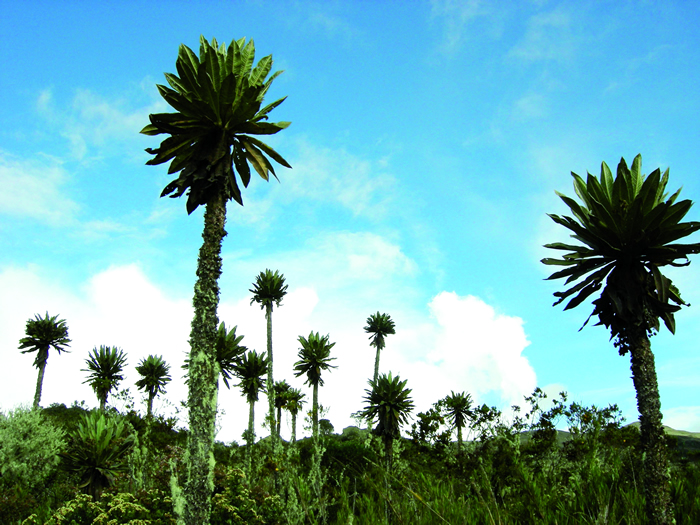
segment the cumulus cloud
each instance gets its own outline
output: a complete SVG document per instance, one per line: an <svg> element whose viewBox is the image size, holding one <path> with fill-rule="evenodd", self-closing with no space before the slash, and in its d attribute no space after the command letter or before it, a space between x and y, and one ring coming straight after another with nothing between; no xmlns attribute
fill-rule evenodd
<svg viewBox="0 0 700 525"><path fill-rule="evenodd" d="M20 159L0 151L0 184L4 190L0 194L0 213L16 217L27 217L51 225L62 225L72 222L79 209L78 204L71 199L64 188L69 181L68 175L59 162L49 159Z"/></svg>
<svg viewBox="0 0 700 525"><path fill-rule="evenodd" d="M375 354L363 329L367 316L377 310L389 312L397 325L397 334L388 338L380 368L383 373L390 371L408 379L418 410L424 410L451 390L469 392L478 399L490 393L509 403L532 391L535 375L522 352L528 344L521 319L501 314L480 299L442 292L427 304L401 298L416 296L408 291L416 265L400 251L400 247L375 234L342 232L313 239L309 250L276 255L276 261L290 283L289 293L273 314L275 375L312 395L303 378L294 377L293 368L299 348L298 337L314 331L330 335L338 368L324 375L325 385L321 389L320 402L331 409L328 416L338 430L353 423L350 414L360 409L368 379L372 374ZM109 267L86 279L83 285L69 290L61 286L59 276L37 267L7 268L0 273L0 285L5 292L0 299L0 345L8 350L1 385L4 409L32 398L35 378L31 357L14 351L27 319L46 310L67 320L70 329L72 353L50 357L44 388L43 404L85 399L90 405L96 404L93 393L84 384L84 361L90 349L101 344L119 346L127 352L129 362L123 387L134 389L136 363L149 354L161 354L174 368L167 398L176 405L187 396L180 368L186 355L192 310L190 297L173 297L154 284L137 264ZM263 352L266 347L264 314L256 303L251 305L248 287L232 292L223 278L219 317L230 327L236 325L245 345ZM237 388L228 391L221 387L219 402L226 414L221 420L220 440L238 440L246 425L247 407ZM245 276L248 282L271 261L227 261L228 275ZM257 421L261 422L265 405L259 404ZM403 282L402 293L390 290Z"/></svg>
<svg viewBox="0 0 700 525"><path fill-rule="evenodd" d="M477 297L471 296L462 297L453 292L441 292L432 299L428 306L432 322L422 328L423 334L417 334L417 340L428 338L433 341L422 358L414 353L415 358L404 363L418 375L431 368L433 376L439 376L439 380L421 394L427 398L432 394L434 401L452 391L468 391L476 400L483 399L488 393L495 393L506 406L522 403L522 396L530 394L536 385L536 374L523 352L529 344L523 326L523 319L497 313L494 308ZM428 392L439 385L443 393Z"/></svg>

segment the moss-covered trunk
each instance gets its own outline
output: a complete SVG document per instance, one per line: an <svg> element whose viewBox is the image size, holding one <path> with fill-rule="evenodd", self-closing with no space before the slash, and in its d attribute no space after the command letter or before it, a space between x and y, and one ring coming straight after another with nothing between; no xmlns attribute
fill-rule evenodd
<svg viewBox="0 0 700 525"><path fill-rule="evenodd" d="M295 443L296 441L296 431L297 413L292 413L292 426L291 443Z"/></svg>
<svg viewBox="0 0 700 525"><path fill-rule="evenodd" d="M249 398L249 415L248 430L246 434L247 438L246 439L247 448L246 453L246 460L247 470L246 474L250 481L252 474L252 463L253 445L255 441L254 422L254 408L255 400Z"/></svg>
<svg viewBox="0 0 700 525"><path fill-rule="evenodd" d="M273 374L273 360L272 337L272 303L267 303L266 308L267 334L267 351L269 362L267 377L267 392L269 407L269 411L270 435L271 433L273 448L276 440L275 407L275 394Z"/></svg>
<svg viewBox="0 0 700 525"><path fill-rule="evenodd" d="M42 392L43 381L47 362L48 353L48 349L44 350L38 350L42 353L47 355L42 355L37 358L40 364L38 368L38 374L35 393L33 405L34 408L39 408L40 401Z"/></svg>
<svg viewBox="0 0 700 525"><path fill-rule="evenodd" d="M312 419L312 425L313 439L317 443L319 430L318 425L318 383L314 383L313 394Z"/></svg>
<svg viewBox="0 0 700 525"><path fill-rule="evenodd" d="M674 523L673 508L670 496L670 480L668 459L662 420L661 406L656 373L654 356L645 330L639 328L630 341L631 365L632 377L637 397L637 403L640 416L640 424L641 440L644 454L643 465L643 480L647 515L649 525L669 525Z"/></svg>
<svg viewBox="0 0 700 525"><path fill-rule="evenodd" d="M385 490L386 494L385 503L385 513L386 523L389 524L392 522L392 516L390 507L391 505L391 487L389 481L389 477L391 474L393 467L393 438L389 436L384 439L385 449L386 470L385 477Z"/></svg>
<svg viewBox="0 0 700 525"><path fill-rule="evenodd" d="M277 407L276 420L276 432L277 438L279 438L281 429L281 412L282 408L280 406L278 409Z"/></svg>
<svg viewBox="0 0 700 525"><path fill-rule="evenodd" d="M149 393L147 409L147 418L151 418L152 416L152 408L155 395L155 391L150 391Z"/></svg>
<svg viewBox="0 0 700 525"><path fill-rule="evenodd" d="M184 490L185 504L184 517L186 525L209 525L211 500L214 487L214 461L213 450L217 404L217 386L218 372L215 357L215 342L218 323L217 310L219 298L218 280L221 273L222 262L220 257L222 240L226 233L224 229L226 210L222 195L216 195L207 203L204 218L203 242L199 254L193 303L194 311L190 338L189 393L188 397L189 425L186 460L186 478Z"/></svg>
<svg viewBox="0 0 700 525"><path fill-rule="evenodd" d="M377 343L376 348L376 352L374 370L373 379L375 384L378 378L379 369L380 355L382 349L382 345Z"/></svg>

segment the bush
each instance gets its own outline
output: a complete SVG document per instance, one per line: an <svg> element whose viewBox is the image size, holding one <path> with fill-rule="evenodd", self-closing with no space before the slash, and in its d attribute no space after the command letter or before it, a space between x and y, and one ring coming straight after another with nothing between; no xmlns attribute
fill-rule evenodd
<svg viewBox="0 0 700 525"><path fill-rule="evenodd" d="M64 432L54 426L44 418L40 411L27 408L19 407L5 415L0 412L0 487L7 489L16 485L33 492L44 487L46 479L55 472L60 460L58 455L65 447Z"/></svg>
<svg viewBox="0 0 700 525"><path fill-rule="evenodd" d="M90 495L80 494L57 510L45 525L72 525L77 524L110 525L114 524L125 525L175 525L176 521L172 513L172 504L170 498L159 491L141 491L136 495L125 493L114 494L104 493L100 501L96 502ZM23 521L21 525L43 525L35 514Z"/></svg>
<svg viewBox="0 0 700 525"><path fill-rule="evenodd" d="M33 512L46 511L65 486L56 482L56 478L63 475L57 467L60 461L59 454L65 449L64 432L56 427L44 417L41 411L23 407L19 407L5 415L0 412L0 523L15 523Z"/></svg>

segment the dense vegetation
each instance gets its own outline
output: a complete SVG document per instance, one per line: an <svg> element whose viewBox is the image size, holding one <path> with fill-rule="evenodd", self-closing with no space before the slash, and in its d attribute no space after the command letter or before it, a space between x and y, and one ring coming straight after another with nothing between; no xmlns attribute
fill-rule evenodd
<svg viewBox="0 0 700 525"><path fill-rule="evenodd" d="M417 414L409 435L392 442L394 459L388 472L385 444L366 430L351 426L336 434L330 421L321 418L318 445L309 437L292 444L282 441L282 455L277 455L269 437L252 445L251 472L247 474L248 447L215 442L215 489L211 501L211 524L383 523L388 504L392 523L630 523L646 523L640 476L643 469L638 427L621 425L623 419L615 406L600 409L567 402L564 394L546 412L539 408L545 394L537 390L508 425L494 407L481 406L468 411L469 435L460 452L456 444L446 398L436 402L430 410ZM19 408L0 418L0 463L3 467L0 483L0 522L10 524L133 523L176 524L171 478L184 476L183 458L188 431L176 428L176 419L141 417L129 402L122 413L111 407L103 417L99 410L88 411L82 406L55 405L39 410ZM700 522L700 439L688 439L682 444L670 437L672 456L671 493L677 524ZM92 419L104 417L113 436L95 445L97 429L80 428L87 414ZM85 484L96 461L106 479ZM554 429L558 421L570 426L570 434ZM307 429L311 429L312 417L306 416ZM128 390L116 395L128 399ZM318 448L321 461L313 461Z"/></svg>

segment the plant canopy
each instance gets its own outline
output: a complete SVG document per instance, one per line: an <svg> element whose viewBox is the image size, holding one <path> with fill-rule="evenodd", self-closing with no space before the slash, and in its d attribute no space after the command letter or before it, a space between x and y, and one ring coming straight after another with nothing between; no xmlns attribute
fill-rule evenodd
<svg viewBox="0 0 700 525"><path fill-rule="evenodd" d="M149 114L150 123L140 131L147 135L170 134L156 149L146 148L147 152L155 156L147 164L156 165L171 161L168 173L180 175L163 189L161 196L180 197L189 189L186 206L188 214L217 195L222 195L225 201L232 199L243 205L241 194L235 175L236 170L244 186L248 186L251 174L250 165L264 180L269 180L269 172L277 178L269 158L286 167L291 168L287 161L272 148L252 135L272 135L289 126L289 122L268 123L268 114L287 98L281 98L261 108L264 96L281 70L268 77L273 63L271 55L264 57L253 67L255 52L253 39L247 42L245 38L219 45L215 38L210 42L201 36L199 58L188 46L180 45L176 64L177 74L164 73L169 86L157 85L160 94L177 112Z"/></svg>
<svg viewBox="0 0 700 525"><path fill-rule="evenodd" d="M671 332L675 332L674 314L685 304L676 286L659 269L664 266L687 266L690 262L687 255L700 253L700 243L682 244L675 242L700 229L700 222L681 222L693 204L690 200L677 201L680 189L669 197L666 191L669 175L668 169L662 174L658 168L646 177L641 172L642 156L637 154L630 169L623 158L620 162L614 179L608 166L603 161L599 179L589 173L586 181L573 172L574 189L581 202L556 192L570 209L574 217L547 214L556 222L574 233L570 236L583 244L577 245L558 242L544 245L548 248L567 252L560 258L543 258L543 264L566 267L550 275L548 279L566 278L565 284L572 287L554 294L558 299L556 305L571 297L564 310L576 307L606 284L600 297L593 301L594 309L582 328L594 314L600 319L597 325L604 325L611 330L611 339L617 336L622 356L627 350L627 330L632 326L642 326L650 332L659 330L659 316Z"/></svg>

